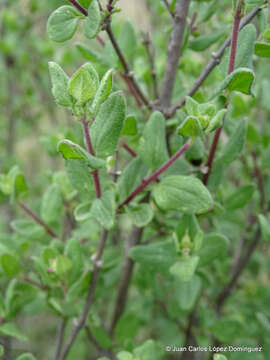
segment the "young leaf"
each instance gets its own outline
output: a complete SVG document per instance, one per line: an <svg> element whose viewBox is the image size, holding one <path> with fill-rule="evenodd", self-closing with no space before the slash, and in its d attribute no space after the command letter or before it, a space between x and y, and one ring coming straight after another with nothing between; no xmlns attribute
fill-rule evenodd
<svg viewBox="0 0 270 360"><path fill-rule="evenodd" d="M241 187L226 199L225 200L225 205L226 209L231 210L242 208L247 204L248 204L252 197L255 190L255 189L254 185L246 185Z"/></svg>
<svg viewBox="0 0 270 360"><path fill-rule="evenodd" d="M95 199L92 206L91 211L91 213L92 217L96 219L101 225L107 229L109 229L113 227L114 223L114 217L116 208L115 199L115 195L113 191L105 191L100 199Z"/></svg>
<svg viewBox="0 0 270 360"><path fill-rule="evenodd" d="M5 323L2 325L0 325L0 334L1 334L5 336L13 337L22 342L27 341L27 338L23 333L17 326L16 324L8 322L9 323Z"/></svg>
<svg viewBox="0 0 270 360"><path fill-rule="evenodd" d="M103 77L101 81L98 89L94 98L93 102L91 106L91 110L95 116L97 114L99 110L101 105L108 97L110 93L112 88L113 78L113 70L109 70Z"/></svg>
<svg viewBox="0 0 270 360"><path fill-rule="evenodd" d="M94 170L101 169L106 167L106 162L102 159L95 157L90 154L84 149L79 145L72 142L72 141L65 139L66 140L61 140L58 144L58 150L62 155L64 159L84 159L87 163L90 168Z"/></svg>
<svg viewBox="0 0 270 360"><path fill-rule="evenodd" d="M185 104L186 110L188 114L188 115L193 116L198 116L199 114L199 103L192 98L193 97L187 96L186 98L186 102Z"/></svg>
<svg viewBox="0 0 270 360"><path fill-rule="evenodd" d="M55 265L55 269L57 274L60 275L66 274L72 267L72 263L70 259L68 257L61 255L60 255L56 258Z"/></svg>
<svg viewBox="0 0 270 360"><path fill-rule="evenodd" d="M193 137L202 136L203 134L201 125L199 121L196 117L192 116L188 116L181 125L177 128L178 134L182 135L183 136L189 136Z"/></svg>
<svg viewBox="0 0 270 360"><path fill-rule="evenodd" d="M229 90L230 92L234 91L238 91L243 93L244 94L251 95L252 93L251 88L253 83L255 79L255 75L253 71L251 69L245 68L238 68L226 77L219 87L214 96L215 97L220 94L225 90Z"/></svg>
<svg viewBox="0 0 270 360"><path fill-rule="evenodd" d="M166 143L166 129L164 116L159 112L154 112L144 127L143 134L140 140L140 145L138 151L139 154L145 163L150 169L155 170L165 163L168 159L168 153Z"/></svg>
<svg viewBox="0 0 270 360"><path fill-rule="evenodd" d="M222 121L224 117L227 112L227 109L223 109L219 111L218 112L212 119L211 119L209 124L205 132L208 133L209 133L216 130L217 129L222 126Z"/></svg>
<svg viewBox="0 0 270 360"><path fill-rule="evenodd" d="M24 175L20 172L19 172L14 176L13 181L13 189L11 198L13 202L14 201L17 199L28 190L28 187L25 180Z"/></svg>
<svg viewBox="0 0 270 360"><path fill-rule="evenodd" d="M209 264L215 260L220 258L225 257L228 250L229 244L228 239L224 236L219 234L213 233L212 234L208 234L204 237L201 248L199 249L198 254L200 258L199 265L201 266L205 266Z"/></svg>
<svg viewBox="0 0 270 360"><path fill-rule="evenodd" d="M270 45L269 43L257 42L255 44L255 55L256 55L260 57L270 57Z"/></svg>
<svg viewBox="0 0 270 360"><path fill-rule="evenodd" d="M47 190L43 196L42 200L41 211L41 216L44 221L49 224L53 224L58 223L62 220L61 219L63 211L63 199L60 187L56 184L52 184Z"/></svg>
<svg viewBox="0 0 270 360"><path fill-rule="evenodd" d="M99 8L98 1L96 0L92 0L89 7L88 8L88 15L84 21L83 29L85 36L89 39L91 39L95 37L99 31L101 19L100 9Z"/></svg>
<svg viewBox="0 0 270 360"><path fill-rule="evenodd" d="M107 157L113 154L117 146L125 118L126 106L125 100L121 92L115 92L102 104L100 110L97 115L96 119L93 123L91 127L92 141L94 149L96 156L101 157Z"/></svg>
<svg viewBox="0 0 270 360"><path fill-rule="evenodd" d="M79 104L84 104L88 101L94 96L98 86L98 82L99 82L97 73L93 67L90 63L86 63L75 73L69 81L68 85L68 89L69 93L72 97L76 99Z"/></svg>
<svg viewBox="0 0 270 360"><path fill-rule="evenodd" d="M178 279L182 281L187 282L191 281L192 278L196 270L199 261L199 257L197 256L189 256L187 257L182 259L174 263L170 268L170 273Z"/></svg>
<svg viewBox="0 0 270 360"><path fill-rule="evenodd" d="M147 225L152 219L154 215L152 207L148 204L139 204L137 205L130 205L125 208L128 215L129 215L130 219L133 223L135 225L138 227L143 227Z"/></svg>
<svg viewBox="0 0 270 360"><path fill-rule="evenodd" d="M72 105L72 99L69 93L68 92L68 83L69 79L65 72L63 70L57 63L53 62L49 62L49 70L51 79L52 87L52 92L56 102L58 105L66 107L71 107Z"/></svg>
<svg viewBox="0 0 270 360"><path fill-rule="evenodd" d="M154 189L153 195L156 202L161 209L166 210L173 210L180 211L186 213L202 213L208 210L213 206L213 201L211 195L207 189L200 180L192 176L182 176L169 176L163 179Z"/></svg>
<svg viewBox="0 0 270 360"><path fill-rule="evenodd" d="M64 5L59 8L52 13L49 18L47 24L47 31L50 39L57 42L63 42L72 38L76 31L78 24L78 20L83 17L81 13L76 9L72 6Z"/></svg>

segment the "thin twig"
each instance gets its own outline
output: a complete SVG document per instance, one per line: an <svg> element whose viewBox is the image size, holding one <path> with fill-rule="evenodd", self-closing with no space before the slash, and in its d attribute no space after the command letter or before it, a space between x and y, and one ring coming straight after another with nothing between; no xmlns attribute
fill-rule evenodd
<svg viewBox="0 0 270 360"><path fill-rule="evenodd" d="M85 118L83 118L82 121L83 128L85 140L87 147L89 153L94 156L94 151L91 140L89 128L89 124L87 123ZM98 171L96 170L92 172L93 179L96 191L97 198L100 198L101 196L101 189Z"/></svg>
<svg viewBox="0 0 270 360"><path fill-rule="evenodd" d="M119 283L117 295L112 320L110 326L110 334L113 335L116 325L119 319L123 313L125 309L128 293L128 291L132 276L134 264L134 262L129 256L130 249L134 246L138 245L141 240L143 229L141 228L134 227L126 245L124 262L122 268L121 274L121 278Z"/></svg>
<svg viewBox="0 0 270 360"><path fill-rule="evenodd" d="M91 278L90 282L87 296L83 310L80 316L77 320L75 325L73 328L61 355L58 360L65 360L69 352L81 329L85 326L88 315L93 302L99 274L102 265L101 260L103 253L106 241L108 234L107 230L103 229L101 235L99 243L97 252L93 261L94 267Z"/></svg>
<svg viewBox="0 0 270 360"><path fill-rule="evenodd" d="M184 106L186 100L186 96L193 96L203 83L216 66L219 64L222 57L226 49L231 43L232 36L230 35L224 42L217 52L212 54L212 59L208 63L204 69L201 74L195 82L193 86L184 98L182 98L179 102L174 105L167 111L165 115L169 118L174 116L175 112L183 106ZM244 28L261 10L260 6L256 6L247 16L242 19L240 26L240 30Z"/></svg>
<svg viewBox="0 0 270 360"><path fill-rule="evenodd" d="M124 141L122 140L121 142L122 146L131 156L135 158L137 157L137 153Z"/></svg>
<svg viewBox="0 0 270 360"><path fill-rule="evenodd" d="M67 322L67 320L65 319L61 319L61 321L59 325L58 333L57 334L56 347L55 356L55 360L58 360L61 352L63 343L65 330Z"/></svg>
<svg viewBox="0 0 270 360"><path fill-rule="evenodd" d="M42 226L47 233L53 238L57 238L57 236L55 232L44 222L35 214L34 214L32 210L31 210L22 202L18 202L19 206L38 224Z"/></svg>
<svg viewBox="0 0 270 360"><path fill-rule="evenodd" d="M158 86L156 69L155 64L155 53L153 45L151 41L150 35L149 33L145 33L144 36L143 44L145 45L146 50L149 61L151 72L152 79L153 85L153 90L155 99L158 99L159 95L158 90Z"/></svg>
<svg viewBox="0 0 270 360"><path fill-rule="evenodd" d="M238 40L240 29L240 25L242 14L243 0L239 0L237 5L237 9L235 14L234 19L232 34L231 47L230 51L229 64L227 73L228 75L232 73L233 72L235 68L235 64L237 49ZM213 160L214 160L217 148L220 138L222 130L223 127L220 127L215 133L213 141L207 162L207 172L204 176L203 181L206 186L207 184L212 171ZM228 103L227 101L226 108L228 107ZM223 117L223 121L224 123L224 119Z"/></svg>
<svg viewBox="0 0 270 360"><path fill-rule="evenodd" d="M142 180L141 184L139 184L123 202L119 205L119 209L124 206L128 204L131 201L140 193L152 182L157 180L159 175L166 171L181 155L187 151L190 146L190 139L162 166L157 170L150 176L149 177Z"/></svg>
<svg viewBox="0 0 270 360"><path fill-rule="evenodd" d="M177 70L179 62L184 35L186 23L190 2L190 0L178 0L175 6L174 19L174 25L173 29L169 43L166 67L160 95L160 103L161 109L167 109L171 104L171 100L175 83Z"/></svg>
<svg viewBox="0 0 270 360"><path fill-rule="evenodd" d="M163 0L164 3L168 11L172 18L173 20L174 18L174 14L171 10L170 5L168 1L169 0Z"/></svg>

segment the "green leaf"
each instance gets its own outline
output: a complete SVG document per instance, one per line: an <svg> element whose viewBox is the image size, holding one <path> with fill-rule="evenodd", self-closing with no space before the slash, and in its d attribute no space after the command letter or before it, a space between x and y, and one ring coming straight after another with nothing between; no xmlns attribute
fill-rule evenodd
<svg viewBox="0 0 270 360"><path fill-rule="evenodd" d="M92 169L95 170L101 169L106 167L106 162L102 159L96 158L98 157L93 156L79 145L72 142L72 141L65 139L66 140L61 140L58 144L58 150L62 155L64 159L82 159L86 160L87 165Z"/></svg>
<svg viewBox="0 0 270 360"><path fill-rule="evenodd" d="M262 236L265 241L270 241L270 223L266 217L263 215L261 214L258 216L260 228L262 233Z"/></svg>
<svg viewBox="0 0 270 360"><path fill-rule="evenodd" d="M192 176L182 176L169 176L163 179L154 189L153 195L156 202L161 209L166 210L173 210L180 211L186 213L202 213L210 209L213 205L213 201L211 195L207 189L200 180Z"/></svg>
<svg viewBox="0 0 270 360"><path fill-rule="evenodd" d="M99 110L101 105L108 97L111 91L113 83L113 70L109 70L103 77L101 81L98 89L95 95L93 102L91 106L91 110L95 116L97 114Z"/></svg>
<svg viewBox="0 0 270 360"><path fill-rule="evenodd" d="M140 204L136 205L130 205L125 207L126 212L129 216L132 223L138 227L143 227L150 223L154 215L152 207L148 204Z"/></svg>
<svg viewBox="0 0 270 360"><path fill-rule="evenodd" d="M186 97L185 107L188 114L188 115L193 116L198 116L199 114L199 103L191 97L189 96Z"/></svg>
<svg viewBox="0 0 270 360"><path fill-rule="evenodd" d="M221 84L213 97L215 97L222 93L225 90L229 90L230 92L234 91L238 91L244 93L242 94L251 95L252 93L252 85L255 79L255 75L253 71L251 69L245 68L238 68L226 77L224 81Z"/></svg>
<svg viewBox="0 0 270 360"><path fill-rule="evenodd" d="M140 140L140 145L138 151L139 154L145 163L150 169L155 170L165 163L168 159L168 153L166 143L166 128L164 116L159 112L155 111L147 122L144 128L142 136Z"/></svg>
<svg viewBox="0 0 270 360"><path fill-rule="evenodd" d="M238 41L236 55L235 69L242 68L242 67L246 68L253 69L253 63L252 59L254 50L254 44L256 40L257 36L257 30L253 24L248 24L240 31ZM229 62L230 54L230 49L228 48L226 53L219 67L223 75L226 76L228 71Z"/></svg>
<svg viewBox="0 0 270 360"><path fill-rule="evenodd" d="M107 191L102 194L102 197L99 199L95 199L92 206L91 211L91 213L92 217L96 219L101 225L107 229L109 229L113 227L116 207L115 199L115 195L113 191Z"/></svg>
<svg viewBox="0 0 270 360"><path fill-rule="evenodd" d="M47 31L50 39L57 42L63 42L72 38L75 33L77 29L78 23L79 18L83 18L82 14L76 9L72 6L64 5L59 8L52 13L49 18L47 24Z"/></svg>
<svg viewBox="0 0 270 360"><path fill-rule="evenodd" d="M200 292L201 288L201 281L199 277L198 276L194 276L193 280L188 282L182 281L177 280L176 289L176 295L179 305L182 310L187 311L193 308L195 304L197 298Z"/></svg>
<svg viewBox="0 0 270 360"><path fill-rule="evenodd" d="M65 253L70 260L71 258L72 264L72 272L70 275L70 282L76 281L82 274L84 268L83 257L83 252L82 247L80 243L77 239L73 238L69 240L68 241L65 249Z"/></svg>
<svg viewBox="0 0 270 360"><path fill-rule="evenodd" d="M209 264L215 260L216 259L220 259L225 257L227 253L229 245L228 239L224 236L216 233L211 233L213 234L208 234L204 237L201 248L199 249L198 254L200 258L199 265L200 266L205 266Z"/></svg>
<svg viewBox="0 0 270 360"><path fill-rule="evenodd" d="M107 157L111 155L115 152L122 129L125 118L126 109L126 105L125 100L121 92L115 92L102 104L100 110L97 115L96 119L91 126L92 142L96 156L101 157Z"/></svg>
<svg viewBox="0 0 270 360"><path fill-rule="evenodd" d="M102 348L103 349L107 349L111 348L112 344L112 341L110 337L105 330L101 327L91 327L91 330L94 337L98 343Z"/></svg>
<svg viewBox="0 0 270 360"><path fill-rule="evenodd" d="M23 333L17 326L16 324L12 323L4 323L4 324L0 326L0 334L11 337L13 337L22 342L27 341L27 338Z"/></svg>
<svg viewBox="0 0 270 360"><path fill-rule="evenodd" d="M8 254L3 254L0 259L1 265L3 269L7 276L12 277L16 276L22 269L20 264L16 258L15 256Z"/></svg>
<svg viewBox="0 0 270 360"><path fill-rule="evenodd" d="M90 218L91 218L91 213L92 201L88 201L80 204L75 208L74 212L74 216L77 222L78 221L84 221Z"/></svg>
<svg viewBox="0 0 270 360"><path fill-rule="evenodd" d="M226 200L225 198L225 205L226 209L231 210L242 208L249 203L254 193L255 189L254 185L246 185L241 187L227 198Z"/></svg>
<svg viewBox="0 0 270 360"><path fill-rule="evenodd" d="M84 104L92 98L95 94L97 90L99 82L98 74L94 68L90 63L86 63L73 75L69 81L68 86L68 90L70 95L76 99L79 104Z"/></svg>
<svg viewBox="0 0 270 360"><path fill-rule="evenodd" d="M218 112L210 121L208 126L206 130L206 133L209 133L214 131L220 127L222 126L223 121L222 121L224 117L227 112L227 109L223 109L219 111Z"/></svg>
<svg viewBox="0 0 270 360"><path fill-rule="evenodd" d="M121 134L122 135L136 135L137 133L137 122L135 116L129 115L131 116L126 117L123 128Z"/></svg>
<svg viewBox="0 0 270 360"><path fill-rule="evenodd" d="M51 224L59 223L61 220L63 212L63 199L60 187L56 184L52 184L47 190L43 196L42 198L41 213L41 217L46 223Z"/></svg>
<svg viewBox="0 0 270 360"><path fill-rule="evenodd" d="M63 255L59 255L56 259L55 264L55 269L57 274L60 275L66 274L72 267L72 263L70 259L67 257Z"/></svg>
<svg viewBox="0 0 270 360"><path fill-rule="evenodd" d="M196 117L192 116L188 116L181 125L177 128L178 134L182 135L183 136L188 136L195 137L200 136L203 134L201 125L199 121Z"/></svg>
<svg viewBox="0 0 270 360"><path fill-rule="evenodd" d="M36 360L36 359L32 354L28 353L23 353L25 354L21 354L18 358L17 356L16 360Z"/></svg>
<svg viewBox="0 0 270 360"><path fill-rule="evenodd" d="M176 254L175 247L172 241L164 241L146 245L139 245L131 248L129 253L129 257L135 261L145 266L150 267L153 271L157 272L162 271L168 271L168 268L172 265L176 258Z"/></svg>
<svg viewBox="0 0 270 360"><path fill-rule="evenodd" d="M195 51L203 51L205 50L213 44L217 42L219 39L223 37L225 33L226 33L224 29L223 29L219 31L214 31L213 33L196 37L195 39L190 41L188 45L189 48Z"/></svg>
<svg viewBox="0 0 270 360"><path fill-rule="evenodd" d="M118 187L120 195L120 201L123 201L131 192L133 190L138 186L141 181L146 174L147 170L146 166L138 156L137 158L133 159L124 169L118 181Z"/></svg>
<svg viewBox="0 0 270 360"><path fill-rule="evenodd" d="M88 162L83 159L68 159L65 161L65 165L68 176L69 181L73 188L77 190L83 197L84 201L92 199L95 194L95 189L92 176L89 170Z"/></svg>
<svg viewBox="0 0 270 360"><path fill-rule="evenodd" d="M88 15L84 21L83 29L84 33L85 36L89 39L91 39L95 37L99 31L101 19L100 9L99 8L98 1L96 0L92 0L89 7L88 8Z"/></svg>
<svg viewBox="0 0 270 360"><path fill-rule="evenodd" d="M124 53L127 58L130 59L134 59L134 53L136 52L137 46L137 41L135 32L131 22L129 21L125 21L121 27L121 31L118 37L118 41L121 49Z"/></svg>
<svg viewBox="0 0 270 360"><path fill-rule="evenodd" d="M155 359L156 360L160 359L160 349L158 345L155 341L151 340L148 340L141 345L135 348L133 351L134 354L136 359L147 360L151 360Z"/></svg>
<svg viewBox="0 0 270 360"><path fill-rule="evenodd" d="M268 25L266 29L264 31L262 35L265 40L270 41L270 25Z"/></svg>
<svg viewBox="0 0 270 360"><path fill-rule="evenodd" d="M4 348L1 344L0 346L0 356L1 358L4 354Z"/></svg>
<svg viewBox="0 0 270 360"><path fill-rule="evenodd" d="M269 334L270 334L270 322L268 318L262 313L256 313L256 317L259 322L263 327L264 330Z"/></svg>
<svg viewBox="0 0 270 360"><path fill-rule="evenodd" d="M19 234L29 238L40 238L43 234L44 236L44 230L41 226L30 220L19 219L11 222L11 225L14 230Z"/></svg>
<svg viewBox="0 0 270 360"><path fill-rule="evenodd" d="M245 143L246 137L247 127L246 122L245 120L241 120L233 133L230 137L228 142L227 143L223 148L220 155L217 160L217 162L222 164L223 166L227 166L236 159L240 156Z"/></svg>
<svg viewBox="0 0 270 360"><path fill-rule="evenodd" d="M116 357L116 360L134 360L134 359L133 355L129 352L125 351L122 351L118 353Z"/></svg>
<svg viewBox="0 0 270 360"><path fill-rule="evenodd" d="M49 69L52 86L52 93L54 97L57 104L61 106L67 107L71 107L72 105L72 99L68 92L68 84L69 78L64 71L57 63L53 62L49 62Z"/></svg>
<svg viewBox="0 0 270 360"><path fill-rule="evenodd" d="M255 44L255 55L256 55L260 57L270 57L270 45L269 43L257 42Z"/></svg>
<svg viewBox="0 0 270 360"><path fill-rule="evenodd" d="M173 276L182 281L187 282L191 281L192 278L196 270L197 266L199 262L199 257L197 256L188 256L174 263L170 268L170 272Z"/></svg>

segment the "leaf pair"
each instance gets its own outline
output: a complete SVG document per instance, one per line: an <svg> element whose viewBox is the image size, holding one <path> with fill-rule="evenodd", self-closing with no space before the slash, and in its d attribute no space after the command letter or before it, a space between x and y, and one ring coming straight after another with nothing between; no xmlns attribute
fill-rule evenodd
<svg viewBox="0 0 270 360"><path fill-rule="evenodd" d="M78 23L80 19L84 19L83 29L86 37L90 39L95 37L99 31L100 27L101 19L101 15L99 7L97 0L91 0L90 4L88 8L88 16L85 17L82 13L72 6L65 5L60 7L51 14L48 20L47 25L47 31L50 39L56 42L63 42L71 39L74 35L78 27Z"/></svg>

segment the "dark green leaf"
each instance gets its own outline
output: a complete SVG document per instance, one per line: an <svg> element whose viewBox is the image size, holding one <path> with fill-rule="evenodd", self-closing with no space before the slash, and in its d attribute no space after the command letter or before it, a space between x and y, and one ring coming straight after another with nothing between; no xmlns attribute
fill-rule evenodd
<svg viewBox="0 0 270 360"><path fill-rule="evenodd" d="M270 45L269 43L257 42L255 44L255 55L256 55L260 57L270 57Z"/></svg>

